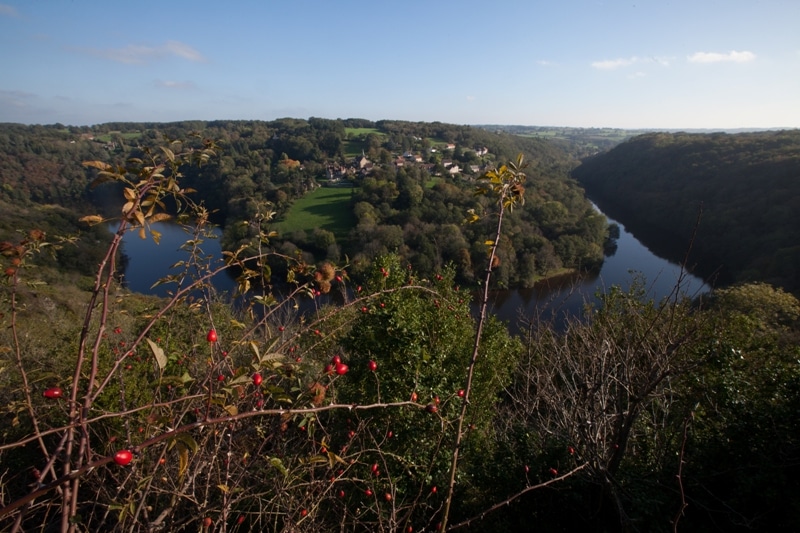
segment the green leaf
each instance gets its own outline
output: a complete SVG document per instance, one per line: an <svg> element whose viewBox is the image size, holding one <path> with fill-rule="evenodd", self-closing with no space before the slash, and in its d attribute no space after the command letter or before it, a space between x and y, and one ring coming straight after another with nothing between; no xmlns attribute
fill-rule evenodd
<svg viewBox="0 0 800 533"><path fill-rule="evenodd" d="M270 464L279 470L284 476L288 476L288 471L285 467L280 459L276 457L272 457L274 458L270 458Z"/></svg>

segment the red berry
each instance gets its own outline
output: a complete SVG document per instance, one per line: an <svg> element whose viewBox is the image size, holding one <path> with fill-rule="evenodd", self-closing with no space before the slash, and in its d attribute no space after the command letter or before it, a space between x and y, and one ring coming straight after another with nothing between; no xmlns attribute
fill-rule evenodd
<svg viewBox="0 0 800 533"><path fill-rule="evenodd" d="M245 516L244 515L240 515L237 520L237 524L239 525L243 524L245 520Z"/></svg>
<svg viewBox="0 0 800 533"><path fill-rule="evenodd" d="M459 396L457 397L463 398L465 395L465 391L462 389L460 389L457 394Z"/></svg>
<svg viewBox="0 0 800 533"><path fill-rule="evenodd" d="M51 399L55 399L63 397L63 390L58 387L53 387L44 390L42 394L44 398Z"/></svg>
<svg viewBox="0 0 800 533"><path fill-rule="evenodd" d="M342 283L343 279L342 276L338 275L335 278L336 281L340 283Z"/></svg>
<svg viewBox="0 0 800 533"><path fill-rule="evenodd" d="M373 491L369 488L365 490L365 494L367 497L371 497L373 495Z"/></svg>
<svg viewBox="0 0 800 533"><path fill-rule="evenodd" d="M210 528L213 523L213 521L211 517L205 517L203 521L203 526L206 528Z"/></svg>
<svg viewBox="0 0 800 533"><path fill-rule="evenodd" d="M368 308L365 306L361 308L362 313L366 313L368 312Z"/></svg>
<svg viewBox="0 0 800 533"><path fill-rule="evenodd" d="M344 490L340 490L338 493L339 498L344 498L345 496L345 492Z"/></svg>
<svg viewBox="0 0 800 533"><path fill-rule="evenodd" d="M551 475L556 476L558 475L558 471L554 468L550 468L549 471Z"/></svg>
<svg viewBox="0 0 800 533"><path fill-rule="evenodd" d="M380 466L376 463L372 465L371 470L373 473L377 471L378 471L379 467Z"/></svg>
<svg viewBox="0 0 800 533"><path fill-rule="evenodd" d="M391 501L392 499L392 495L389 493L385 493L384 497L387 502Z"/></svg>
<svg viewBox="0 0 800 533"><path fill-rule="evenodd" d="M303 517L307 516L308 512L306 509L302 509L300 512L301 517Z"/></svg>
<svg viewBox="0 0 800 533"><path fill-rule="evenodd" d="M220 382L221 382L225 380L225 376L221 374L217 376L217 380Z"/></svg>
<svg viewBox="0 0 800 533"><path fill-rule="evenodd" d="M438 490L436 485L431 488L431 493L436 494Z"/></svg>
<svg viewBox="0 0 800 533"><path fill-rule="evenodd" d="M116 452L114 456L114 460L117 465L123 466L127 465L133 460L133 455L131 451L127 450L121 450Z"/></svg>
<svg viewBox="0 0 800 533"><path fill-rule="evenodd" d="M571 446L568 447L568 452L570 455L574 455L575 451L573 447Z"/></svg>
<svg viewBox="0 0 800 533"><path fill-rule="evenodd" d="M429 413L435 413L438 411L438 407L436 405L432 404L428 404L425 409Z"/></svg>
<svg viewBox="0 0 800 533"><path fill-rule="evenodd" d="M525 465L524 468L526 474L529 473L529 466L527 465Z"/></svg>
<svg viewBox="0 0 800 533"><path fill-rule="evenodd" d="M327 364L324 369L324 373L329 375L333 373L334 369L333 365Z"/></svg>
<svg viewBox="0 0 800 533"><path fill-rule="evenodd" d="M285 330L285 327L283 326L279 326L278 329L281 333L282 332Z"/></svg>
<svg viewBox="0 0 800 533"><path fill-rule="evenodd" d="M342 363L341 357L338 355L334 355L331 360L331 364L336 365Z"/></svg>
<svg viewBox="0 0 800 533"><path fill-rule="evenodd" d="M218 339L216 330L212 329L208 331L207 336L207 341L211 343L216 343Z"/></svg>
<svg viewBox="0 0 800 533"><path fill-rule="evenodd" d="M412 392L410 399L410 401L415 402L418 400L418 396L416 392Z"/></svg>
<svg viewBox="0 0 800 533"><path fill-rule="evenodd" d="M335 370L338 375L343 375L347 373L349 369L348 365L347 365L343 363L336 364L335 369Z"/></svg>
<svg viewBox="0 0 800 533"><path fill-rule="evenodd" d="M377 370L378 365L377 365L376 361L372 360L371 359L368 363L368 369L373 372Z"/></svg>
<svg viewBox="0 0 800 533"><path fill-rule="evenodd" d="M260 386L263 380L261 374L257 373L255 373L252 377L253 384L256 386Z"/></svg>

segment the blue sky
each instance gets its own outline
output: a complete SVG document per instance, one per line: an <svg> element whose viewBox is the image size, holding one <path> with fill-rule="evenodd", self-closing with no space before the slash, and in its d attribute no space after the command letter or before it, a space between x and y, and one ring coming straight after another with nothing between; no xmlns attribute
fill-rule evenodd
<svg viewBox="0 0 800 533"><path fill-rule="evenodd" d="M800 127L800 0L497 0L313 1L307 0L191 1L0 0L0 122L82 125L116 121L170 121L192 119L356 118L446 122L460 124L514 124L552 126L646 128L717 128Z"/></svg>

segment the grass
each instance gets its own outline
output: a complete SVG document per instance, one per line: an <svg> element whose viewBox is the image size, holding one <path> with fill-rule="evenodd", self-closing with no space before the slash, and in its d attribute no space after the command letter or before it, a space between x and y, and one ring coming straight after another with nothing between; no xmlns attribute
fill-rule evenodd
<svg viewBox="0 0 800 533"><path fill-rule="evenodd" d="M377 134L382 136L386 135L375 128L345 128L346 135L352 138L357 137L365 136L371 133Z"/></svg>
<svg viewBox="0 0 800 533"><path fill-rule="evenodd" d="M343 142L344 148L344 153L347 158L350 159L360 156L363 150L365 150L365 142L358 140L346 140Z"/></svg>
<svg viewBox="0 0 800 533"><path fill-rule="evenodd" d="M309 193L294 203L284 218L276 224L276 229L281 234L288 234L299 230L312 231L316 228L324 229L333 233L338 241L344 240L356 222L349 204L353 189L349 187L321 187Z"/></svg>

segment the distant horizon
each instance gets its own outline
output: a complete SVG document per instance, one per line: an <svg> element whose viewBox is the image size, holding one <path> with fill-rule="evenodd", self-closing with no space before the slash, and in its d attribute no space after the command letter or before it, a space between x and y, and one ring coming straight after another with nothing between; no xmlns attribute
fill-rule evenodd
<svg viewBox="0 0 800 533"><path fill-rule="evenodd" d="M666 132L719 132L740 133L766 131L775 131L796 130L800 127L785 126L763 127L728 127L724 128L704 127L629 127L607 126L576 126L489 122L485 123L473 123L449 122L441 120L411 120L391 118L372 119L361 117L353 117L329 119L325 117L311 116L306 117L292 116L282 116L271 119L247 118L226 119L228 118L207 119L147 120L112 120L89 124L69 124L61 122L39 123L6 122L1 120L0 123L27 126L37 126L48 127L58 125L66 127L90 128L113 123L134 124L165 124L187 122L246 122L250 121L269 122L283 119L306 120L317 118L325 120L364 120L375 123L383 121L393 121L415 123L440 123L452 125L482 128L499 127L517 127L522 128L602 130L641 131Z"/></svg>
<svg viewBox="0 0 800 533"><path fill-rule="evenodd" d="M715 131L800 128L800 0L683 0L635 2L624 0L573 0L569 3L538 0L498 0L491 4L475 0L383 2L301 0L277 3L243 0L223 6L204 0L140 0L135 5L97 0L75 2L0 0L0 123L94 125L112 122L174 122L188 120L273 120L283 117L361 117L370 121L385 113L395 120L457 124L561 124L553 127Z"/></svg>

